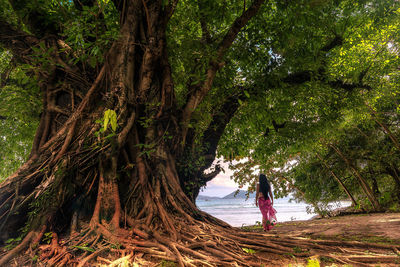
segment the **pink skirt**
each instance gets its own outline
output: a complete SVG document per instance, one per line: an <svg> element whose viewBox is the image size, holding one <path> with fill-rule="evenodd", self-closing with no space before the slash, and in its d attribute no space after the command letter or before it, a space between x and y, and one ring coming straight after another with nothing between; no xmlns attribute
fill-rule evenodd
<svg viewBox="0 0 400 267"><path fill-rule="evenodd" d="M263 221L263 227L265 231L270 230L271 230L276 223L277 222L276 215L276 210L272 207L270 199L265 200L265 198L263 197L259 197L258 200L259 208L262 214L264 220Z"/></svg>

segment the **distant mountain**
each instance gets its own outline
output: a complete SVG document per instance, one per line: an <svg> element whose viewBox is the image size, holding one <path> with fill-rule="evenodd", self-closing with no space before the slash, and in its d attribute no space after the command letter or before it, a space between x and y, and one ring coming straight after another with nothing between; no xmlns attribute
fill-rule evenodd
<svg viewBox="0 0 400 267"><path fill-rule="evenodd" d="M196 200L206 201L218 199L222 199L219 197L213 197L209 196L199 195Z"/></svg>
<svg viewBox="0 0 400 267"><path fill-rule="evenodd" d="M222 199L243 199L247 198L246 193L247 195L247 191L245 190L239 190L239 192L237 194L236 193L237 192L236 190L231 193L223 197ZM255 198L256 193L250 193L249 198ZM237 195L235 197L235 193Z"/></svg>

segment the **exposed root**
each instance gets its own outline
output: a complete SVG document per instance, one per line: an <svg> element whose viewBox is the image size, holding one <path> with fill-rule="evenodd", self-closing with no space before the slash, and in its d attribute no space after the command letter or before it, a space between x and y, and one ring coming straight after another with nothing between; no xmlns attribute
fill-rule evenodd
<svg viewBox="0 0 400 267"><path fill-rule="evenodd" d="M373 263L397 263L398 257L393 251L399 248L395 246L369 244L358 242L345 242L341 244L334 242L326 242L322 240L310 240L294 238L280 238L265 234L246 233L233 228L229 229L213 225L208 225L206 230L201 223L196 225L188 225L188 229L195 238L191 238L183 231L179 232L182 238L178 241L173 237L164 235L158 232L153 232L145 226L137 225L136 232L142 235L137 236L133 230L129 238L113 235L113 242L118 241L124 251L143 255L154 259L174 261L180 266L223 266L227 265L248 266L258 266L263 263L271 263L263 253L294 255L305 260L314 255L324 256L340 264L351 264L359 266L366 266ZM371 250L366 255L365 248L374 246L380 249L380 254L372 254ZM86 258L85 262L89 262L95 256ZM146 234L138 228L146 229ZM252 249L254 253L249 253L248 249ZM351 251L346 250L351 244ZM91 255L101 253L97 251ZM246 238L241 236L248 234Z"/></svg>
<svg viewBox="0 0 400 267"><path fill-rule="evenodd" d="M39 242L43 235L46 229L46 226L44 225L41 230L42 231L38 232L32 231L27 234L20 244L3 256L0 260L0 266L5 266L8 261L20 253L30 245L32 246L36 246Z"/></svg>
<svg viewBox="0 0 400 267"><path fill-rule="evenodd" d="M106 247L99 249L79 262L78 267L82 267L86 265L85 264L98 255L107 250L109 249Z"/></svg>
<svg viewBox="0 0 400 267"><path fill-rule="evenodd" d="M342 242L285 237L280 237L264 233L246 232L236 228L228 228L199 222L195 224L189 224L180 218L173 218L174 228L179 229L179 239L162 231L154 231L148 226L136 223L134 229L130 230L124 229L111 230L107 226L100 223L94 228L89 227L82 230L80 234L68 239L60 239L57 234L53 232L51 244L39 245L39 255L42 262L51 266L90 266L99 261L110 266L116 266L125 261L131 261L158 262L162 260L172 261L181 266L255 266L281 264L282 262L275 262L271 255L285 256L288 264L291 260L292 255L296 256L298 260L306 262L307 258L315 256L329 259L338 264L351 264L355 266L368 266L372 264L396 264L400 258L397 254L400 246L392 245L375 244L360 242ZM4 265L14 256L28 246L30 242L39 242L43 235L45 228L40 233L32 232L28 234L20 245L1 259L0 265ZM127 219L129 225L135 222L132 218Z"/></svg>

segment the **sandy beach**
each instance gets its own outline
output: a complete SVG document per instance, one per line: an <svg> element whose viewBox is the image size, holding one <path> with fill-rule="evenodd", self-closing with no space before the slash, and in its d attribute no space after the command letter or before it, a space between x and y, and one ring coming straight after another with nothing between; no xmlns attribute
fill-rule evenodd
<svg viewBox="0 0 400 267"><path fill-rule="evenodd" d="M340 259L344 258L348 261L354 260L354 264L349 266L400 266L400 213L374 213L372 214L358 214L319 219L278 223L270 232L266 233L266 239L285 238L304 240L305 239L319 241L323 240L322 244L329 244L340 251L337 252L329 246L329 251L324 251L323 247L317 251L310 251L313 256L309 257L297 257L293 255L284 255L281 257L271 254L270 257L274 258L274 262L275 266L309 266L310 260L314 262L318 261L321 266L348 266L350 265L341 264ZM246 230L253 232L263 232L261 227L253 227ZM352 244L356 247L362 243L363 252L358 248L352 248ZM378 247L387 247L392 249L383 251ZM334 259L338 254L336 261L326 255L332 256Z"/></svg>

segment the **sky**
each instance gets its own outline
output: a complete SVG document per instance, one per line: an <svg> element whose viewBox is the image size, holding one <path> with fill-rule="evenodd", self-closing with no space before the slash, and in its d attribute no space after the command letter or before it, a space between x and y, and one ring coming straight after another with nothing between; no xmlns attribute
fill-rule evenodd
<svg viewBox="0 0 400 267"><path fill-rule="evenodd" d="M223 197L229 194L238 189L238 184L235 183L230 177L234 176L233 175L233 171L229 169L228 164L229 163L221 163L223 169L224 168L225 172L220 172L214 179L207 183L206 187L200 190L200 195L209 196L219 197ZM240 189L247 190L247 185Z"/></svg>

